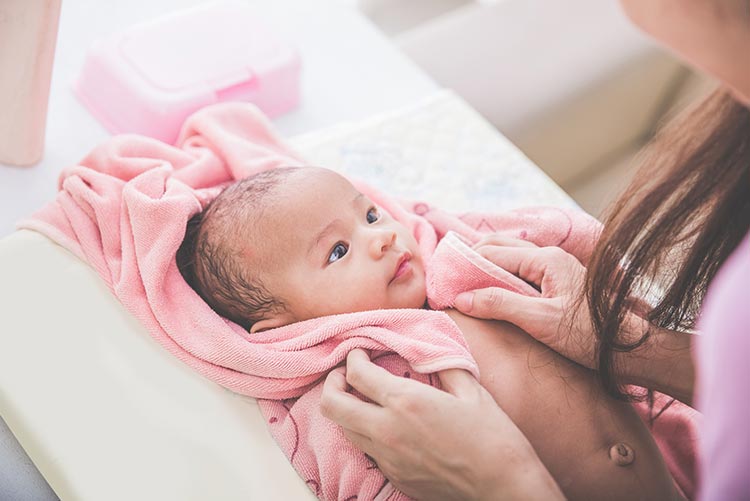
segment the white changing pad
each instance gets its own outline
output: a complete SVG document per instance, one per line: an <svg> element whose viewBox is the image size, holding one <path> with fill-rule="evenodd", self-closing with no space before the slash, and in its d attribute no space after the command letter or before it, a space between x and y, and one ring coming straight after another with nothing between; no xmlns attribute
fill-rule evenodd
<svg viewBox="0 0 750 501"><path fill-rule="evenodd" d="M296 137L292 142L311 162L367 181L390 194L409 199L418 199L434 203L443 209L455 212L476 211L498 211L532 205L577 206L571 198L507 139L452 91L444 90L428 97L410 107L378 115L359 123L346 124Z"/></svg>
<svg viewBox="0 0 750 501"><path fill-rule="evenodd" d="M0 330L0 414L60 499L93 500L270 500L315 499L270 437L254 400L233 393L203 378L163 350L111 294L92 269L38 233L20 230L0 241L0 302L3 312ZM313 164L334 168L368 180L389 192L456 210L483 209L499 210L520 205L539 204L573 205L571 200L515 148L454 94L442 92L412 107L293 139L293 143Z"/></svg>

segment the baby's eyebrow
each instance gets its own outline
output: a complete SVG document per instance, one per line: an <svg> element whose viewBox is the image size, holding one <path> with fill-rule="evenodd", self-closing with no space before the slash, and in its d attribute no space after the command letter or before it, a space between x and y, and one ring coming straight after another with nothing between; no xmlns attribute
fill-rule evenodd
<svg viewBox="0 0 750 501"><path fill-rule="evenodd" d="M332 221L320 232L318 234L312 242L308 249L307 254L309 255L322 239L324 239L328 233L332 231L337 225L342 223L341 219L337 218ZM352 199L351 204L355 207L358 201L364 197L363 193L359 193Z"/></svg>
<svg viewBox="0 0 750 501"><path fill-rule="evenodd" d="M329 233L339 224L343 221L337 218L330 222L316 237L312 242L308 250L307 254L309 255L317 246L327 235Z"/></svg>

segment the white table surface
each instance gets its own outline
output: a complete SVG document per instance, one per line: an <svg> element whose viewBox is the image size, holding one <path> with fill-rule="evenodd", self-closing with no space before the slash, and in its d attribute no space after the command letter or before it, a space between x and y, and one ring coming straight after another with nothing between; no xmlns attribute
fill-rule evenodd
<svg viewBox="0 0 750 501"><path fill-rule="evenodd" d="M344 121L361 119L373 114L407 105L437 90L437 85L393 46L372 24L350 7L351 3L343 0L245 0L258 10L259 15L299 49L303 64L301 106L274 121L278 129L285 137L322 128ZM28 215L55 196L58 174L64 166L73 164L109 135L72 94L71 85L83 64L86 51L93 41L138 22L203 2L195 0L63 0L50 95L44 158L32 167L14 167L0 164L0 238L14 231L15 222ZM0 419L0 499L56 499Z"/></svg>
<svg viewBox="0 0 750 501"><path fill-rule="evenodd" d="M407 105L437 89L437 85L395 48L383 34L344 0L244 0L253 6L268 24L299 49L302 60L302 100L299 108L274 121L282 135L289 136L318 129L343 121L361 119L376 113ZM82 66L87 49L93 41L136 23L173 11L202 3L206 0L63 0L50 95L44 157L38 164L30 167L14 167L0 164L0 238L12 232L16 221L26 216L55 196L57 176L62 168L79 160L94 146L110 135L72 94L71 86Z"/></svg>

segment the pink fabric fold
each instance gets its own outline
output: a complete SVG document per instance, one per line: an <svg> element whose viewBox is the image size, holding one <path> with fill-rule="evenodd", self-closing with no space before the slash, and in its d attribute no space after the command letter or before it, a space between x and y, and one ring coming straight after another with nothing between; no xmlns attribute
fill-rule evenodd
<svg viewBox="0 0 750 501"><path fill-rule="evenodd" d="M226 183L271 168L304 164L303 160L276 136L265 117L249 104L227 103L205 108L187 119L175 147L136 135L117 136L92 151L80 164L62 170L57 198L18 226L40 231L91 265L125 306L169 352L211 380L238 393L261 399L259 403L273 436L312 491L324 499L405 499L366 457L346 440L339 427L320 416L319 401L324 375L341 363L354 346L370 350L374 361L393 373L440 387L434 372L449 368L463 368L478 377L478 369L459 330L444 312L421 310L380 310L319 318L252 335L214 313L184 281L177 268L174 257L182 241L188 219L207 204ZM459 257L472 254L468 246L486 232L496 232L533 241L539 245L558 245L586 263L599 233L597 222L579 211L552 208L536 208L504 214L479 214L451 215L423 203L399 202L361 182L352 181L359 189L413 232L427 264L429 296L435 307L449 306L458 293L486 283L530 292L529 286L510 274L488 268L475 273L476 263ZM440 247L437 243L451 230L462 237L448 237ZM448 272L462 270L470 280Z"/></svg>
<svg viewBox="0 0 750 501"><path fill-rule="evenodd" d="M453 231L449 231L440 242L434 253L426 270L427 289L432 293L427 296L430 307L436 310L442 310L453 307L456 296L462 292L489 287L498 287L523 295L539 297L540 292L523 280L490 262L472 249L469 242Z"/></svg>

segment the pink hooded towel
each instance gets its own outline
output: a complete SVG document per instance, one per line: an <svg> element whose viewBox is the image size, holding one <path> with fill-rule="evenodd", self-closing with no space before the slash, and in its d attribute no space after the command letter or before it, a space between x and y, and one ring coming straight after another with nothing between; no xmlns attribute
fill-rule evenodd
<svg viewBox="0 0 750 501"><path fill-rule="evenodd" d="M115 295L165 349L208 378L240 394L256 397L273 436L312 491L322 499L407 499L387 481L371 461L347 441L339 427L320 416L319 403L323 377L356 347L370 350L373 360L393 373L440 387L434 372L450 368L464 368L478 378L478 370L460 331L444 312L423 310L380 310L318 318L252 335L216 314L185 282L176 266L175 255L183 239L188 219L208 204L227 183L274 167L304 165L304 161L279 139L264 116L251 105L232 103L207 107L188 118L174 147L136 134L117 136L93 150L80 164L62 170L57 198L18 226L43 233L93 267ZM354 179L355 186L412 231L427 262L428 296L434 309L449 307L458 292L493 285L531 294L537 292L522 280L487 263L481 265L463 241L476 242L484 233L497 231L544 246L560 246L586 264L600 230L597 222L579 211L550 208L535 208L503 214L466 214L458 217L420 203L399 202ZM692 457L692 444L674 460L667 459L670 469L684 472ZM450 230L458 234L442 239Z"/></svg>

